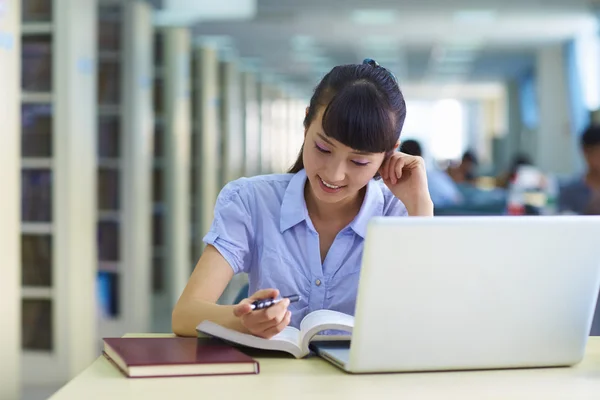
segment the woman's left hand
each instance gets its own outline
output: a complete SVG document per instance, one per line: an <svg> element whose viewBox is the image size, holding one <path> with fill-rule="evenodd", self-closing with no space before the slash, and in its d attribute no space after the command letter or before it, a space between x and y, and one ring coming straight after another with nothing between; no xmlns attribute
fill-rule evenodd
<svg viewBox="0 0 600 400"><path fill-rule="evenodd" d="M433 204L429 192L425 164L423 158L409 155L399 152L395 152L381 166L379 172L384 182L390 190L398 199L402 201L407 208L409 215L414 216L433 216Z"/></svg>

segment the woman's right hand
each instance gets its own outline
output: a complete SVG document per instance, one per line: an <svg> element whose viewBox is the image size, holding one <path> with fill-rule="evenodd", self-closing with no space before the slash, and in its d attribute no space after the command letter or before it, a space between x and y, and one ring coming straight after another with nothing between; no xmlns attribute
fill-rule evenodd
<svg viewBox="0 0 600 400"><path fill-rule="evenodd" d="M278 289L264 289L255 293L249 298L243 300L234 307L234 315L240 319L242 324L251 334L264 338L270 338L281 332L283 329L289 325L291 317L291 312L287 309L289 305L289 300L285 299L270 307L260 310L252 310L251 304L257 300L276 298L280 295Z"/></svg>

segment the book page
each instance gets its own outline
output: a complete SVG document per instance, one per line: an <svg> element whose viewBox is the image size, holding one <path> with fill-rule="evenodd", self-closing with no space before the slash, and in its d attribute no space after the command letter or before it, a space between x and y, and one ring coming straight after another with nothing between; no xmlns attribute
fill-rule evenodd
<svg viewBox="0 0 600 400"><path fill-rule="evenodd" d="M277 335L270 339L266 339L249 334L242 333L222 326L210 321L204 321L196 327L196 331L233 343L249 347L266 350L277 350L287 352L298 358L304 356L300 349L300 334L299 330L293 327L287 327Z"/></svg>
<svg viewBox="0 0 600 400"><path fill-rule="evenodd" d="M308 347L311 340L317 333L326 330L336 330L345 331L351 333L354 326L354 317L340 312L329 310L317 310L307 315L302 321L300 327L300 334L302 339L301 346L302 352L308 354L309 350ZM341 336L337 335L334 340L339 340Z"/></svg>
<svg viewBox="0 0 600 400"><path fill-rule="evenodd" d="M299 330L293 327L287 326L283 331L276 335L269 340L283 341L291 343L295 345L299 345L300 338L300 334Z"/></svg>
<svg viewBox="0 0 600 400"><path fill-rule="evenodd" d="M330 325L332 324L346 326L350 328L354 327L354 317L340 312L322 309L312 312L305 316L300 325L300 331L303 333L315 327L325 324Z"/></svg>

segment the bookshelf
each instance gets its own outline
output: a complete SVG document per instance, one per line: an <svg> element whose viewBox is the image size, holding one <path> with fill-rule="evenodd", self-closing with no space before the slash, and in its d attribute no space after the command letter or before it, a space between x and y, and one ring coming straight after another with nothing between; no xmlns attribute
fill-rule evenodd
<svg viewBox="0 0 600 400"><path fill-rule="evenodd" d="M168 301L168 287L166 283L164 235L164 219L165 215L164 192L165 123L164 112L165 103L164 98L164 34L159 30L155 30L153 43L154 49L153 57L154 61L153 98L153 106L155 114L153 143L154 157L152 175L152 197L153 201L152 214L152 287L153 309L153 330L160 333L162 322L156 318L158 310L165 308Z"/></svg>
<svg viewBox="0 0 600 400"><path fill-rule="evenodd" d="M99 1L97 43L98 52L97 75L98 131L97 142L98 146L97 191L98 220L97 224L98 258L97 284L99 297L98 304L101 337L113 335L106 326L115 325L120 314L119 278L123 266L120 258L121 240L121 192L120 181L122 177L122 147L121 136L122 132L121 93L122 40L123 8L118 2Z"/></svg>
<svg viewBox="0 0 600 400"><path fill-rule="evenodd" d="M295 162L304 140L304 130L303 123L308 100L304 101L301 98L293 89L289 88L283 92L283 97L281 105L284 117L282 122L281 129L285 132L285 136L281 145L281 153L283 156L283 163L282 167L283 171L287 171Z"/></svg>
<svg viewBox="0 0 600 400"><path fill-rule="evenodd" d="M289 101L289 109L288 128L289 136L287 152L288 162L286 167L288 168L295 162L304 141L304 119L306 108L309 103L309 100L303 100L298 96L292 96Z"/></svg>
<svg viewBox="0 0 600 400"><path fill-rule="evenodd" d="M218 49L200 39L194 45L192 66L193 88L193 105L192 109L193 129L191 154L193 167L192 174L192 213L191 217L192 225L191 245L192 249L192 262L194 266L201 255L204 246L202 238L210 228L216 199L220 190L218 177L220 145L219 106L220 102Z"/></svg>
<svg viewBox="0 0 600 400"><path fill-rule="evenodd" d="M272 130L273 116L272 111L273 97L273 89L271 85L265 77L261 75L258 86L260 125L261 164L260 174L267 174L272 173L274 169L272 147L273 143L272 138Z"/></svg>
<svg viewBox="0 0 600 400"><path fill-rule="evenodd" d="M243 74L239 62L233 54L233 48L221 49L219 68L219 119L220 133L219 146L220 150L218 187L221 188L229 182L245 175L246 159L246 152L245 125L244 121L245 115L245 103L243 82ZM225 289L218 302L220 304L231 304L241 289L247 282L246 274L239 274L234 276Z"/></svg>
<svg viewBox="0 0 600 400"><path fill-rule="evenodd" d="M189 245L190 265L192 272L201 254L202 248L199 243L201 241L198 217L199 207L198 201L199 191L198 187L199 179L197 178L199 169L200 158L196 152L199 150L200 130L199 111L200 91L201 83L200 85L199 68L198 52L194 47L194 43L192 43L192 55L190 61L191 114L190 165L190 235L188 245Z"/></svg>
<svg viewBox="0 0 600 400"><path fill-rule="evenodd" d="M21 175L21 311L22 382L26 384L62 383L77 374L95 358L94 284L95 258L95 147L96 128L94 122L96 113L94 64L96 57L94 34L96 17L95 0L22 0L21 5L21 122Z"/></svg>
<svg viewBox="0 0 600 400"><path fill-rule="evenodd" d="M304 112L301 108L297 107L298 101L294 98L294 94L290 91L285 100L285 105L287 116L285 120L285 127L287 134L287 139L282 151L285 158L284 167L286 171L294 162L298 151L301 145L298 141L298 137L303 138L302 120L300 122L298 116L304 116Z"/></svg>
<svg viewBox="0 0 600 400"><path fill-rule="evenodd" d="M3 321L2 338L0 342L0 352L4 360L0 363L0 398L13 399L20 399L20 378L19 374L21 361L20 347L21 339L21 296L19 292L21 283L20 246L20 206L19 202L20 182L20 73L20 5L18 1L14 6L0 14L0 85L3 89L3 93L0 97L0 119L3 125L0 137L0 184L4 193L10 194L3 197L0 213L0 265L2 265L2 278L0 282L0 320Z"/></svg>
<svg viewBox="0 0 600 400"><path fill-rule="evenodd" d="M221 98L220 107L220 124L222 133L221 138L221 167L220 186L222 187L227 183L244 175L245 158L243 121L241 75L238 65L232 57L227 55L227 59L220 62L220 72L219 70Z"/></svg>
<svg viewBox="0 0 600 400"><path fill-rule="evenodd" d="M287 143L288 134L286 121L287 117L287 101L285 92L281 87L277 86L274 90L274 99L271 106L272 118L272 133L271 137L272 143L271 149L273 162L272 169L274 173L284 173L286 169L285 165L287 161L285 157L285 151Z"/></svg>
<svg viewBox="0 0 600 400"><path fill-rule="evenodd" d="M191 271L189 261L190 212L191 138L191 85L190 81L191 59L191 42L189 30L181 27L157 27L155 35L155 46L156 52L154 73L156 93L155 100L155 108L157 115L154 134L155 146L154 172L154 220L158 222L154 225L153 244L154 282L153 286L154 328L159 331L170 331L170 321L171 311L186 285Z"/></svg>
<svg viewBox="0 0 600 400"><path fill-rule="evenodd" d="M245 176L253 176L259 174L261 170L261 154L260 131L260 124L258 88L256 73L250 69L242 73L242 77L243 119L244 145L245 153L245 165L244 172Z"/></svg>
<svg viewBox="0 0 600 400"><path fill-rule="evenodd" d="M97 125L97 219L96 223L98 252L96 272L99 337L120 336L128 332L144 332L150 330L151 256L151 218L152 201L151 190L153 144L151 132L153 123L152 100L152 31L150 6L145 1L107 0L97 0L98 26L95 36L98 50L97 67L97 104L98 108ZM98 350L103 343L99 339L97 345Z"/></svg>

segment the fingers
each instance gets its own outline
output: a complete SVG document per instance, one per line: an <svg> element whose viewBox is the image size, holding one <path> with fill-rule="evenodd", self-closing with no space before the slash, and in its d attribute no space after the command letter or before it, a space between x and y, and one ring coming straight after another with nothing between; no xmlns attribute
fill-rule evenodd
<svg viewBox="0 0 600 400"><path fill-rule="evenodd" d="M380 175L385 182L394 185L401 180L405 172L412 169L420 167L422 164L424 167L424 162L421 157L413 156L398 152L393 154L390 158L385 161L380 168Z"/></svg>
<svg viewBox="0 0 600 400"><path fill-rule="evenodd" d="M253 300L252 297L241 302L241 303L234 307L234 314L240 318L242 323L252 334L263 337L264 331L269 331L271 336L279 332L277 327L284 323L286 316L289 312L287 309L290 303L290 299L283 299L274 305L265 309L259 310L251 310L251 304ZM270 295L277 294L276 290L265 291L257 292L253 297L264 298L265 293L268 298L275 297ZM290 323L283 325L282 329Z"/></svg>
<svg viewBox="0 0 600 400"><path fill-rule="evenodd" d="M253 312L251 317L256 324L270 323L272 327L273 326L278 324L282 320L285 315L287 308L290 304L288 299L285 299L280 302L266 309Z"/></svg>
<svg viewBox="0 0 600 400"><path fill-rule="evenodd" d="M378 172L383 180L386 181L388 180L387 172L387 168L389 161L392 158L388 158L390 159L385 160L381 166L380 167Z"/></svg>
<svg viewBox="0 0 600 400"><path fill-rule="evenodd" d="M250 303L246 299L238 304L233 308L233 312L236 317L241 317L250 313L252 310Z"/></svg>
<svg viewBox="0 0 600 400"><path fill-rule="evenodd" d="M380 168L379 172L381 176L384 181L395 185L402 175L401 171L404 164L402 153L395 153L384 162ZM397 172L399 169L400 173Z"/></svg>
<svg viewBox="0 0 600 400"><path fill-rule="evenodd" d="M393 183L391 173L393 165L395 165L395 158L397 158L393 156L391 157L390 157L386 166L386 172L387 180Z"/></svg>
<svg viewBox="0 0 600 400"><path fill-rule="evenodd" d="M264 310L264 313L267 319L272 321L277 320L277 323L281 322L290 303L289 299L284 299L275 305Z"/></svg>
<svg viewBox="0 0 600 400"><path fill-rule="evenodd" d="M274 336L284 330L289 324L291 320L291 313L288 309L288 311L286 311L282 320L276 325L272 327L267 329L258 335L264 338L270 338Z"/></svg>
<svg viewBox="0 0 600 400"><path fill-rule="evenodd" d="M239 304L234 307L233 312L236 317L241 317L248 314L253 311L250 304L256 300L275 298L279 296L279 291L276 289L265 289L256 292L249 298L242 300Z"/></svg>
<svg viewBox="0 0 600 400"><path fill-rule="evenodd" d="M401 178L403 174L403 169L405 165L405 160L407 160L403 157L397 157L396 160L395 164L391 167L390 168L390 178L393 184L396 184Z"/></svg>

